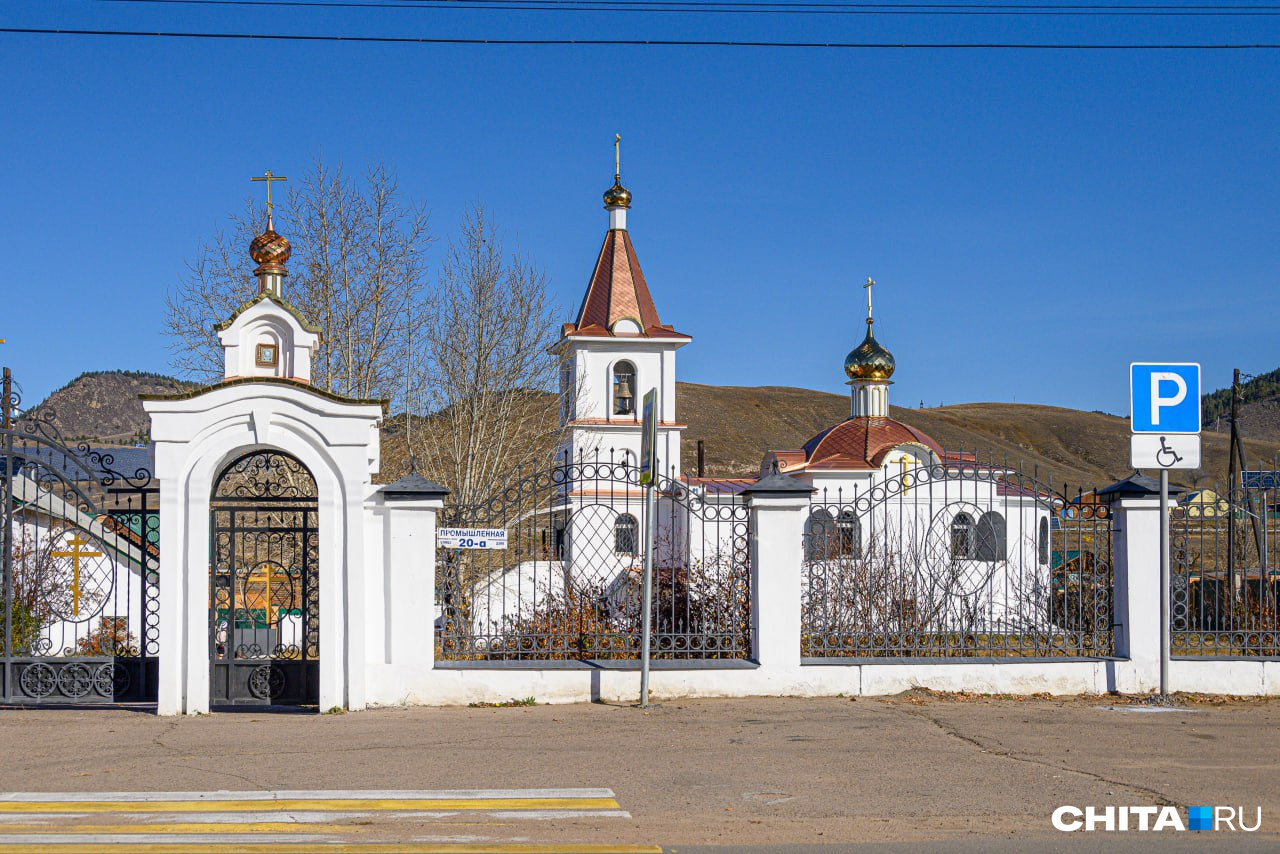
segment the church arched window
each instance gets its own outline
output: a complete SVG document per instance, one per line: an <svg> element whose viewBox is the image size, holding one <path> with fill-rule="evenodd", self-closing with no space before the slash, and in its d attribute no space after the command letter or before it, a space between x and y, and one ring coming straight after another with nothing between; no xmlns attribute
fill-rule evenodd
<svg viewBox="0 0 1280 854"><path fill-rule="evenodd" d="M559 375L561 420L566 421L573 418L574 397L573 390L573 369L571 364L567 359L562 362Z"/></svg>
<svg viewBox="0 0 1280 854"><path fill-rule="evenodd" d="M833 542L835 537L835 521L830 511L824 508L819 508L811 513L805 524L805 556L808 561L824 560L834 556Z"/></svg>
<svg viewBox="0 0 1280 854"><path fill-rule="evenodd" d="M635 396L636 374L634 366L630 361L620 361L614 366L612 382L613 398L613 414L618 415L633 415L635 411Z"/></svg>
<svg viewBox="0 0 1280 854"><path fill-rule="evenodd" d="M638 551L638 523L635 517L627 512L617 516L615 522L615 553L621 555L636 555Z"/></svg>
<svg viewBox="0 0 1280 854"><path fill-rule="evenodd" d="M953 518L950 532L951 536L950 551L952 559L967 559L973 555L974 547L974 531L975 523L973 517L962 511Z"/></svg>
<svg viewBox="0 0 1280 854"><path fill-rule="evenodd" d="M1006 524L1004 517L996 511L990 511L983 514L977 522L976 529L974 556L977 560L994 562L1004 560L1007 551Z"/></svg>
<svg viewBox="0 0 1280 854"><path fill-rule="evenodd" d="M1050 527L1048 517L1041 517L1038 528L1038 538L1037 543L1038 559L1039 565L1048 565L1050 560Z"/></svg>
<svg viewBox="0 0 1280 854"><path fill-rule="evenodd" d="M861 526L860 521L852 510L846 509L841 514L839 519L836 523L837 545L839 556L857 559L862 558Z"/></svg>

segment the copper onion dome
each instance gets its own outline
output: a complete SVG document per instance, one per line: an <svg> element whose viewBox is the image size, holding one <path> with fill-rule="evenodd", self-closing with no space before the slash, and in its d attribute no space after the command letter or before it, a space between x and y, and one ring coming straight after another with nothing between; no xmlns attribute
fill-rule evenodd
<svg viewBox="0 0 1280 854"><path fill-rule="evenodd" d="M274 231L273 227L269 224L266 230L252 241L250 245L250 254L253 260L260 265L273 266L283 266L289 259L291 252L289 241L283 236Z"/></svg>
<svg viewBox="0 0 1280 854"><path fill-rule="evenodd" d="M852 380L888 380L893 374L896 366L893 355L875 339L871 325L869 324L866 336L862 342L847 355L844 364L845 373Z"/></svg>

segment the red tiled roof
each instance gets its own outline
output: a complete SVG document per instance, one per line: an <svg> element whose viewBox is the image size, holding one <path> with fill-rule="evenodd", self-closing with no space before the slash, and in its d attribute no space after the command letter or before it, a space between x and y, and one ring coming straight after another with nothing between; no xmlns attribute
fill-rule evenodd
<svg viewBox="0 0 1280 854"><path fill-rule="evenodd" d="M585 296L575 322L564 326L563 335L612 336L614 326L619 320L632 319L641 328L640 337L687 337L676 332L672 326L661 323L630 238L626 229L612 229L607 232Z"/></svg>
<svg viewBox="0 0 1280 854"><path fill-rule="evenodd" d="M754 477L745 478L723 477L699 477L687 475L682 479L692 487L704 487L708 493L716 493L739 494L759 481Z"/></svg>
<svg viewBox="0 0 1280 854"><path fill-rule="evenodd" d="M859 469L868 470L880 467L886 455L895 447L905 444L922 444L941 458L943 451L934 439L915 428L892 419L883 417L856 417L848 420L812 438L804 447L808 469Z"/></svg>

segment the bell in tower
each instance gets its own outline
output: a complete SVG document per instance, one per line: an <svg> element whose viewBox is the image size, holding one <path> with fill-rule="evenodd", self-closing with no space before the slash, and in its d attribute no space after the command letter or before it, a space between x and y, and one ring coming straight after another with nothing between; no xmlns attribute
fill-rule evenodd
<svg viewBox="0 0 1280 854"><path fill-rule="evenodd" d="M614 415L634 415L634 393L633 389L635 370L631 363L623 361L614 367Z"/></svg>

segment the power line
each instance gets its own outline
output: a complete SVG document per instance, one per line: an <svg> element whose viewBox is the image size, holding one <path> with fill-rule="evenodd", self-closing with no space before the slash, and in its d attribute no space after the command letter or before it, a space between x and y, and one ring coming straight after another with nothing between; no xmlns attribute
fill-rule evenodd
<svg viewBox="0 0 1280 854"><path fill-rule="evenodd" d="M665 2L661 0L420 0L416 3L405 0L232 0L102 0L102 2L208 6L393 9L440 10L458 11L475 10L580 12L619 12L653 14L718 14L919 16L989 16L1148 17L1267 17L1280 15L1280 5L1183 6L1177 5L1093 5L1077 6L1061 4L954 4L801 3Z"/></svg>
<svg viewBox="0 0 1280 854"><path fill-rule="evenodd" d="M833 42L645 39L568 39L460 38L244 33L183 32L0 27L0 33L10 34L193 39L371 43L436 45L554 46L690 47L778 48L860 50L992 50L1081 51L1232 51L1280 49L1280 43L1160 43L1154 44L1110 43L933 43Z"/></svg>

